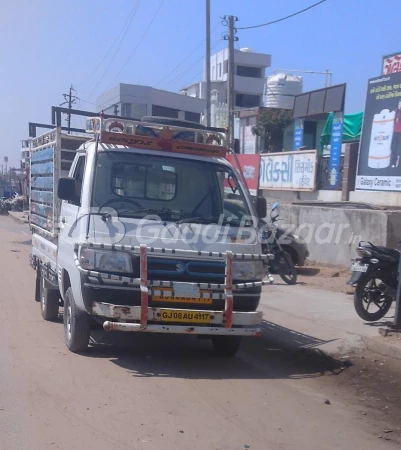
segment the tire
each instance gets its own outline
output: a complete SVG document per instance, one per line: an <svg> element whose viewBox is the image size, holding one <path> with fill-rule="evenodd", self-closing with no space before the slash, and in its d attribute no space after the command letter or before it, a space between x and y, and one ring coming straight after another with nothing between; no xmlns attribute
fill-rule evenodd
<svg viewBox="0 0 401 450"><path fill-rule="evenodd" d="M74 353L81 353L87 350L89 344L90 334L90 330L89 317L87 313L78 309L74 300L72 289L70 286L66 291L64 303L64 319L63 317L64 326L65 342L68 349Z"/></svg>
<svg viewBox="0 0 401 450"><path fill-rule="evenodd" d="M359 317L365 321L370 322L378 321L385 316L388 312L394 299L394 298L388 295L382 302L382 307L377 312L373 313L369 313L366 309L364 305L364 293L368 283L374 279L378 279L382 280L383 276L379 271L375 271L360 279L357 284L354 295L354 306L357 313Z"/></svg>
<svg viewBox="0 0 401 450"><path fill-rule="evenodd" d="M212 341L213 345L216 352L219 356L230 357L234 357L237 353L241 345L242 340L242 336L213 336Z"/></svg>
<svg viewBox="0 0 401 450"><path fill-rule="evenodd" d="M289 254L289 256L290 256L294 266L296 266L298 263L299 258L297 253L295 249L291 247L284 245L282 245L282 250Z"/></svg>
<svg viewBox="0 0 401 450"><path fill-rule="evenodd" d="M201 129L206 130L205 126L199 123L190 121L182 120L171 118L156 116L146 116L141 119L142 122L155 123L157 123L163 125L169 125L173 126L190 128L195 129Z"/></svg>
<svg viewBox="0 0 401 450"><path fill-rule="evenodd" d="M260 300L260 295L256 296L242 297L236 297L234 294L234 311L243 312L252 312L256 311L259 306ZM225 303L223 303L222 306L224 308Z"/></svg>
<svg viewBox="0 0 401 450"><path fill-rule="evenodd" d="M40 300L41 312L43 319L47 321L54 321L58 318L59 308L59 291L56 289L52 289L46 288L46 282L44 277L40 276L39 287L39 296Z"/></svg>
<svg viewBox="0 0 401 450"><path fill-rule="evenodd" d="M40 296L40 291L41 277L40 270L41 269L37 268L36 273L35 292L35 302L39 302L38 303L41 301Z"/></svg>
<svg viewBox="0 0 401 450"><path fill-rule="evenodd" d="M290 256L287 252L283 252L283 254L279 256L280 260L282 261L279 265L279 274L283 281L288 284L291 285L295 285L297 281L297 272L295 267Z"/></svg>

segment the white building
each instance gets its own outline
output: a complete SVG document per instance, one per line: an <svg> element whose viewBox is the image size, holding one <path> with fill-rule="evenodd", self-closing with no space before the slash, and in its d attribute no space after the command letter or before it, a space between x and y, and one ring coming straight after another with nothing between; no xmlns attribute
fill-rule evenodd
<svg viewBox="0 0 401 450"><path fill-rule="evenodd" d="M21 141L21 152L20 150L21 155L20 162L21 168L23 171L27 168L29 167L30 159L30 139L26 140Z"/></svg>
<svg viewBox="0 0 401 450"><path fill-rule="evenodd" d="M234 82L235 98L235 105L236 109L249 108L262 106L266 80L265 71L271 64L271 55L252 52L250 48L243 48L239 50L235 50L234 58L235 68ZM227 48L211 56L211 90L218 90L218 102L227 103L228 61L229 52ZM182 89L180 93L189 97L206 98L206 68L205 68L203 80L192 85Z"/></svg>
<svg viewBox="0 0 401 450"><path fill-rule="evenodd" d="M97 112L105 111L103 113L139 119L145 116L160 116L192 121L199 123L206 106L206 102L204 99L185 96L177 93L156 89L149 86L145 86L129 84L119 84L98 97L96 103Z"/></svg>

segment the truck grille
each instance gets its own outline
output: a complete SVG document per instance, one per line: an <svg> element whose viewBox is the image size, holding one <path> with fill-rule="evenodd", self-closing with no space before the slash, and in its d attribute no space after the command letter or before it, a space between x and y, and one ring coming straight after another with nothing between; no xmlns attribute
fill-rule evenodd
<svg viewBox="0 0 401 450"><path fill-rule="evenodd" d="M215 283L224 283L225 266L225 262L196 261L171 259L148 258L148 275L150 280L163 279L165 276L168 280L175 281L183 281L204 282L208 279Z"/></svg>

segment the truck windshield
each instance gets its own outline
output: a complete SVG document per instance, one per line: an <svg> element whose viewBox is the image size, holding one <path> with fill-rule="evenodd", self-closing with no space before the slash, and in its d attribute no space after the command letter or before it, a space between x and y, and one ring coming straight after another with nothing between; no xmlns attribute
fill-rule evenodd
<svg viewBox="0 0 401 450"><path fill-rule="evenodd" d="M92 198L92 207L100 209L99 213L106 212L107 208L113 208L120 217L149 218L186 223L216 223L235 226L252 226L251 214L236 176L230 168L222 164L185 159L123 152L99 152Z"/></svg>

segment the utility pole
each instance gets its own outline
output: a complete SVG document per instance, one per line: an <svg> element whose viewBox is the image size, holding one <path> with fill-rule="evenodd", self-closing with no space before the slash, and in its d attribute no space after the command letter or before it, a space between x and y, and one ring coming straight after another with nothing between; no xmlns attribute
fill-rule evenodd
<svg viewBox="0 0 401 450"><path fill-rule="evenodd" d="M398 272L398 281L396 295L396 299L395 312L393 326L395 329L400 330L401 328L401 280L400 276L401 272L401 258L399 259ZM400 240L398 250L401 251L401 242Z"/></svg>
<svg viewBox="0 0 401 450"><path fill-rule="evenodd" d="M206 0L206 56L205 60L206 82L206 123L207 127L211 127L211 85L210 62L210 56L211 51L210 36L210 0Z"/></svg>
<svg viewBox="0 0 401 450"><path fill-rule="evenodd" d="M226 22L228 18L228 22L228 34L224 36L224 40L228 40L228 88L227 92L228 114L228 134L229 132L228 140L230 149L234 152L235 143L234 134L234 118L235 100L234 77L235 73L234 48L234 42L238 41L238 37L235 36L236 30L234 26L235 21L238 21L238 18L233 16L225 16L224 18Z"/></svg>
<svg viewBox="0 0 401 450"><path fill-rule="evenodd" d="M71 85L69 89L69 93L67 94L63 94L63 98L64 97L66 101L61 104L60 106L66 105L67 103L68 107L69 112L72 108L72 106L78 98L74 95L72 95L72 91L76 92L75 91L75 90L72 85ZM68 113L67 122L68 134L70 134L71 122L71 113Z"/></svg>

